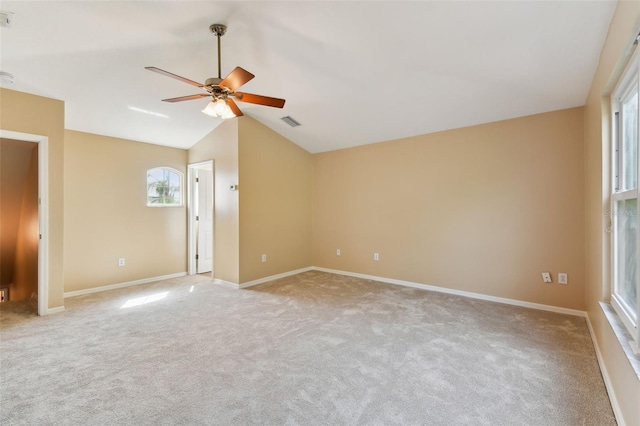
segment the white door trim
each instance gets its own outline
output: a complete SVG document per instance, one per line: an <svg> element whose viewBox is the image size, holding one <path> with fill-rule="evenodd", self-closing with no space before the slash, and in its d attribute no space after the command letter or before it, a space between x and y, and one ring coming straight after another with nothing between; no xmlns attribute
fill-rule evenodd
<svg viewBox="0 0 640 426"><path fill-rule="evenodd" d="M195 217L196 213L195 209L193 208L196 197L195 172L196 169L205 168L213 171L213 188L215 188L215 168L214 160L205 161L189 164L187 171L187 182L188 187L187 194L188 224L188 274L193 276L196 272L196 263L195 259L197 236L196 234L197 230ZM214 259L214 271L215 269L215 244L213 245ZM214 221L215 219L215 203L214 205Z"/></svg>
<svg viewBox="0 0 640 426"><path fill-rule="evenodd" d="M28 142L33 142L38 143L38 187L39 207L38 211L39 231L40 237L38 245L38 315L46 315L50 313L48 307L48 289L49 284L48 269L48 237L49 221L48 174L48 137L44 136L6 130L0 129L0 138L10 139Z"/></svg>

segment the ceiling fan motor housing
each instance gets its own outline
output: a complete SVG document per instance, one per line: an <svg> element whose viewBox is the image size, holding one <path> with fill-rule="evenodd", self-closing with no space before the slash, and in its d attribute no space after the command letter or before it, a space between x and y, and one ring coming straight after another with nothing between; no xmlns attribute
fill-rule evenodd
<svg viewBox="0 0 640 426"><path fill-rule="evenodd" d="M205 86L219 86L219 84L224 80L221 78L208 78L205 82Z"/></svg>

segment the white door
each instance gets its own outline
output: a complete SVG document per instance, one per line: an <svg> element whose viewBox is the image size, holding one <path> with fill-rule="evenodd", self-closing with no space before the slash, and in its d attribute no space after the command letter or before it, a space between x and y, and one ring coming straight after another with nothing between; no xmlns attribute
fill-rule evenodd
<svg viewBox="0 0 640 426"><path fill-rule="evenodd" d="M197 169L197 185L198 209L197 214L198 218L197 253L197 273L203 273L212 271L213 265L213 209L214 205L213 192L213 170Z"/></svg>

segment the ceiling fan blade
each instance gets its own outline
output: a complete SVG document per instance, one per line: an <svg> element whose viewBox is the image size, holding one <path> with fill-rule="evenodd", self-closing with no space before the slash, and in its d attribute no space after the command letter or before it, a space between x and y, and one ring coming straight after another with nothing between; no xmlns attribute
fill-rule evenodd
<svg viewBox="0 0 640 426"><path fill-rule="evenodd" d="M237 118L244 115L235 102L231 99L227 99L227 103Z"/></svg>
<svg viewBox="0 0 640 426"><path fill-rule="evenodd" d="M159 68L150 66L151 67L145 67L147 70L176 79L191 85L198 87L203 87L203 84L194 81L177 75L164 70L160 69Z"/></svg>
<svg viewBox="0 0 640 426"><path fill-rule="evenodd" d="M178 97L166 99L161 100L167 102L172 102L170 103L198 99L203 97L207 97L211 96L211 95L207 93L204 93L200 94L190 95Z"/></svg>
<svg viewBox="0 0 640 426"><path fill-rule="evenodd" d="M237 100L244 102L262 105L279 108L283 108L285 103L285 99L276 98L259 95L252 94L248 93L236 92L235 95Z"/></svg>
<svg viewBox="0 0 640 426"><path fill-rule="evenodd" d="M253 74L247 71L240 67L237 67L219 83L219 86L228 88L232 91L234 91L255 77Z"/></svg>

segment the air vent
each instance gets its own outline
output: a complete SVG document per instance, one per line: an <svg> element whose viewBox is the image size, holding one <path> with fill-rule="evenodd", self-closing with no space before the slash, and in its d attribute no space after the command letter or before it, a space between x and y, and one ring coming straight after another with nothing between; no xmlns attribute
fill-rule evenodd
<svg viewBox="0 0 640 426"><path fill-rule="evenodd" d="M286 116L281 118L281 120L282 120L286 123L292 127L296 127L302 125L290 116Z"/></svg>

